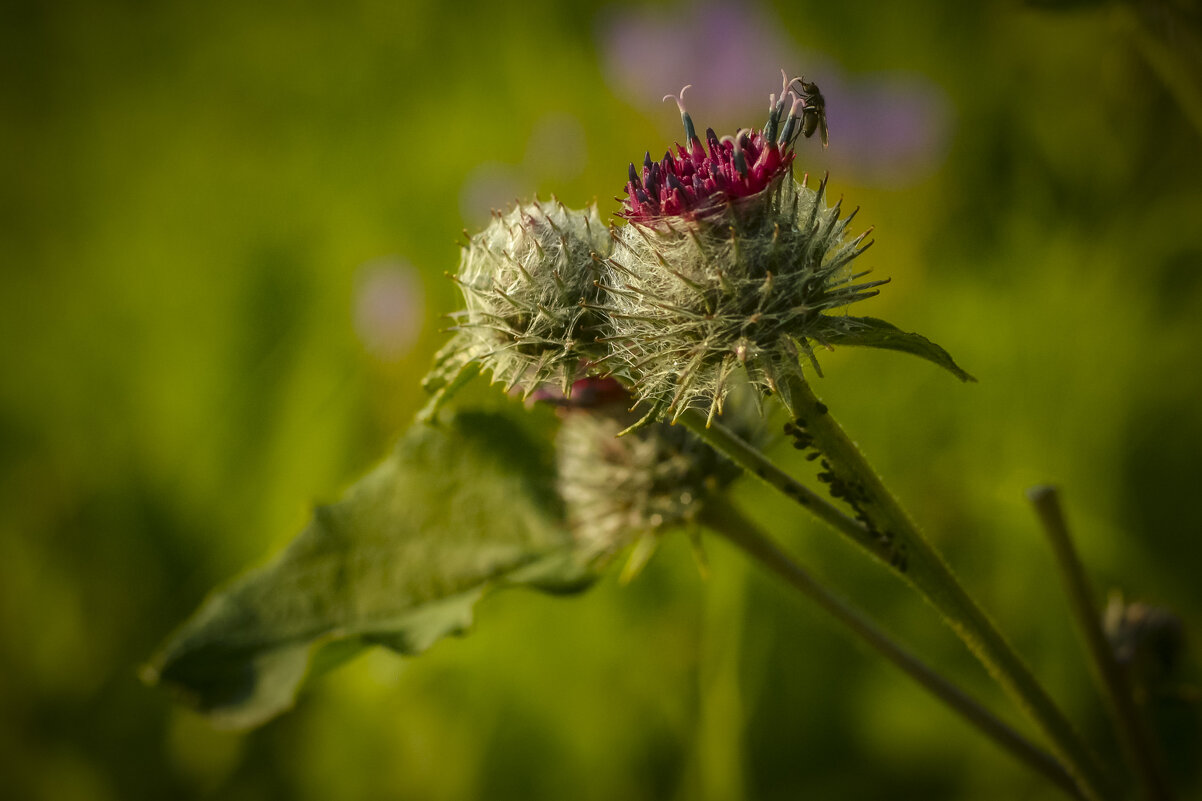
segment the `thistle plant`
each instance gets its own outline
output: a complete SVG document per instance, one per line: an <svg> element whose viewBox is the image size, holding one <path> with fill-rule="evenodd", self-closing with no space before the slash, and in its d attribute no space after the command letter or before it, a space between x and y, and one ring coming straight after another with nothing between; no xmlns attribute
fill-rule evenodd
<svg viewBox="0 0 1202 801"><path fill-rule="evenodd" d="M314 654L330 663L373 643L412 655L469 626L473 604L488 590L521 584L557 593L582 590L622 551L632 550L623 578L632 579L667 532L683 528L695 538L702 526L726 538L820 607L987 736L1074 798L1110 801L1121 793L1084 741L908 515L810 386L810 374L820 378L819 351L850 344L920 355L964 381L973 380L941 346L882 320L849 312L885 284L860 266L871 228L855 235L839 201L828 203L828 181L793 177L799 140L818 134L826 145L825 101L815 83L782 75L781 94L771 94L765 126L720 137L711 129L699 137L681 92L676 98L686 139L661 159L629 164L620 224L603 225L596 207L575 211L557 201L518 203L468 240L455 276L465 302L424 384L432 399L391 458L315 519L280 558L213 596L150 663L146 677L174 686L220 723L254 725L288 708ZM726 497L738 467L762 480L849 539L925 598L1042 733L1048 751L1027 740L879 630L865 615L805 571ZM1153 798L1168 798L1148 737L1129 698L1111 704L1144 790ZM559 409L556 421L505 400L500 410L443 409L458 389L480 371L539 406ZM778 405L788 419L783 431L819 468L817 489L793 477L766 454L762 426ZM1100 629L1085 622L1092 612L1062 523L1040 506L1097 663L1104 662ZM1104 691L1112 700L1130 691L1105 668Z"/></svg>
<svg viewBox="0 0 1202 801"><path fill-rule="evenodd" d="M791 379L800 378L803 362L822 375L814 348L845 344L895 348L920 354L970 380L942 349L917 334L907 334L880 320L847 315L847 307L877 293L886 280L864 280L870 270L855 271L852 263L871 245L869 229L852 238L847 232L855 213L841 217L841 201L827 207L826 178L814 189L792 177L796 138L805 131L813 132L818 123L807 124L822 106L816 85L801 79L784 80L780 97L770 95L768 120L763 128L720 138L709 128L703 145L683 101L684 89L677 98L687 142L655 163L648 153L640 171L631 163L622 216L630 223L616 232L613 254L605 263L608 369L632 386L638 399L649 406L648 417L678 418L687 408L703 408L711 421L721 410L732 375L743 374L765 393L774 393L791 403ZM803 87L800 95L788 88L797 81Z"/></svg>
<svg viewBox="0 0 1202 801"><path fill-rule="evenodd" d="M729 440L711 433L713 417L722 404L725 380L740 365L753 383L779 398L792 419L789 430L798 446L822 461L819 477L854 516L854 524L841 527L854 541L885 562L936 607L952 629L1044 733L1085 796L1097 800L1112 793L1094 754L885 486L859 450L812 391L802 373L802 358L815 367L812 345L866 345L910 352L938 363L964 381L972 380L939 345L880 320L830 314L875 292L879 282L855 283L865 273L849 273L851 261L863 251L860 239L844 243L838 208L824 209L825 178L812 197L787 174L794 159L794 132L805 117L806 95L792 93L785 78L781 98L770 96L769 119L761 131L724 141L706 133L712 149L705 153L682 99L677 98L689 147L655 165L645 163L641 185L631 167L625 214L634 233L622 238L609 261L610 319L611 371L628 382L650 407L643 421L665 417L680 419L699 436L722 450ZM692 407L709 405L703 422ZM692 193L680 178L692 178ZM809 508L813 501L791 495Z"/></svg>

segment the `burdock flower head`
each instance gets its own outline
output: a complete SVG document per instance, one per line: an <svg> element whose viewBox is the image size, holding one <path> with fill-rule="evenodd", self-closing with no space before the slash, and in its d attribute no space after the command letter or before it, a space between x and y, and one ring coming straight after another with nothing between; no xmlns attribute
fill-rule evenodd
<svg viewBox="0 0 1202 801"><path fill-rule="evenodd" d="M702 143L681 96L677 98L687 143L655 162L647 154L640 169L630 165L622 216L630 223L617 231L614 252L605 262L603 311L607 313L608 370L632 387L637 398L651 405L647 419L675 417L692 406L720 413L731 377L740 370L763 391L780 393L789 404L788 378L799 377L803 359L820 374L813 346L862 345L907 351L931 359L966 380L970 379L937 344L873 318L847 316L846 306L876 294L883 280L868 281L850 265L872 243L846 234L853 215L841 219L839 202L827 207L825 178L815 190L791 177L797 137L826 131L823 100L815 83L785 79L780 96L771 95L765 127L720 138L710 129Z"/></svg>
<svg viewBox="0 0 1202 801"><path fill-rule="evenodd" d="M528 394L548 382L568 392L583 368L605 355L604 345L597 341L602 332L600 315L596 312L598 260L609 255L613 244L609 229L600 220L595 206L584 210L569 209L557 200L547 204L536 202L515 205L508 213L495 212L491 223L465 245L457 275L452 276L463 292L466 309L453 315L455 336L437 356L435 366L425 383L428 391L444 393L466 366L473 364L492 374L493 379Z"/></svg>
<svg viewBox="0 0 1202 801"><path fill-rule="evenodd" d="M635 421L629 410L633 400L624 387L614 379L589 378L579 381L570 400L559 400L563 418L557 437L558 482L570 528L584 555L603 562L629 545L634 545L621 578L628 581L645 565L666 532L682 528L693 535L695 547L698 522L708 502L739 474L734 465L682 427L657 422L622 438L617 435ZM748 413L754 405L734 403L724 419L742 436L755 440L764 438L756 416Z"/></svg>

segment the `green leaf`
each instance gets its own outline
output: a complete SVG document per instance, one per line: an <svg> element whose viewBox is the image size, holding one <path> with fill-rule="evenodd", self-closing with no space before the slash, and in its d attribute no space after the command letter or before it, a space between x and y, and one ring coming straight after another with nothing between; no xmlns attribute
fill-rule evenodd
<svg viewBox="0 0 1202 801"><path fill-rule="evenodd" d="M145 680L172 688L219 726L237 728L258 725L292 706L315 650L314 673L341 663L368 645L380 644L405 654L418 654L445 636L462 633L471 625L473 604L491 589L521 584L552 592L572 592L588 586L595 573L578 555L564 525L547 444L501 412L460 413L444 426L417 424L403 437L392 456L353 486L339 502L317 509L311 522L277 558L213 594L167 643L143 672Z"/></svg>
<svg viewBox="0 0 1202 801"><path fill-rule="evenodd" d="M946 350L920 334L903 331L890 323L880 319L869 317L829 316L824 319L827 323L822 332L823 344L860 346L899 351L924 358L948 370L961 380L967 382L976 382L975 378L958 366Z"/></svg>

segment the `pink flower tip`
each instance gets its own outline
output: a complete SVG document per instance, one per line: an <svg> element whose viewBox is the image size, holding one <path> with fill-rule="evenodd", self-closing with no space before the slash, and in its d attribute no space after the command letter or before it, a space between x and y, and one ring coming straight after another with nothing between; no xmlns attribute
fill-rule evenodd
<svg viewBox="0 0 1202 801"><path fill-rule="evenodd" d="M666 95L665 100L674 98L680 110L688 148L676 143L675 154L670 150L657 162L647 152L641 170L630 164L623 208L619 215L631 221L650 222L670 216L701 217L724 208L728 203L759 194L790 169L795 156L794 142L803 132L803 118L807 111L813 112L810 86L803 83L801 96L788 87L794 82L788 81L779 98L771 95L768 121L761 130L740 130L736 136L718 138L712 129L707 129L704 145L696 135L691 118L683 104L684 89L678 96Z"/></svg>

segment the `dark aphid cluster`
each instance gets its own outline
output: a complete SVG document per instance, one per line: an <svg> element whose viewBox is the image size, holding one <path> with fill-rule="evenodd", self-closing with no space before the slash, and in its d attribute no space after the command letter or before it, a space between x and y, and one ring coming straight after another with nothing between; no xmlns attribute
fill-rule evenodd
<svg viewBox="0 0 1202 801"><path fill-rule="evenodd" d="M807 461L818 461L817 480L826 486L828 494L835 500L843 502L852 510L854 519L862 525L875 540L878 552L890 565L904 573L908 567L908 551L905 544L897 542L892 532L878 528L867 507L872 503L872 499L861 482L853 476L841 476L833 464L820 449L803 418L799 417L785 423L783 429L785 435L791 439L794 448L804 452ZM816 411L820 414L827 414L827 407L819 401Z"/></svg>

